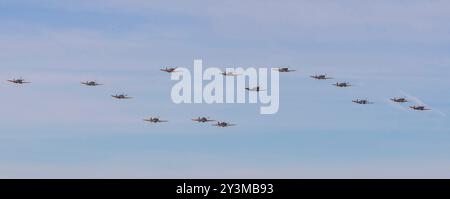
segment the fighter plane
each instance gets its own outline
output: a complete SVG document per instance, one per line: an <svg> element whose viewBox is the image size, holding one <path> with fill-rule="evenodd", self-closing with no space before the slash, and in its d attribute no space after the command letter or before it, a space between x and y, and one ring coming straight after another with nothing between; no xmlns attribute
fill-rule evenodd
<svg viewBox="0 0 450 199"><path fill-rule="evenodd" d="M83 84L87 86L99 86L104 84L100 84L94 81L87 81L85 82L81 82L81 84Z"/></svg>
<svg viewBox="0 0 450 199"><path fill-rule="evenodd" d="M15 84L27 84L32 82L26 82L24 79L20 78L18 79L9 80L7 81Z"/></svg>
<svg viewBox="0 0 450 199"><path fill-rule="evenodd" d="M374 103L367 100L368 99L362 100L359 99L351 101L358 104L372 104Z"/></svg>
<svg viewBox="0 0 450 199"><path fill-rule="evenodd" d="M226 127L235 126L235 124L231 124L226 122L217 122L217 124L213 124L213 126L222 127Z"/></svg>
<svg viewBox="0 0 450 199"><path fill-rule="evenodd" d="M210 120L209 117L197 117L199 118L192 119L192 121L204 123L207 122L211 122L216 120Z"/></svg>
<svg viewBox="0 0 450 199"><path fill-rule="evenodd" d="M276 68L272 69L275 70L279 72L293 72L297 70L290 70L289 68L285 67L281 68Z"/></svg>
<svg viewBox="0 0 450 199"><path fill-rule="evenodd" d="M264 91L266 90L260 89L260 86L256 86L258 87L250 88L246 88L246 90L251 91L256 91L257 92Z"/></svg>
<svg viewBox="0 0 450 199"><path fill-rule="evenodd" d="M128 97L127 95L123 94L115 94L117 95L112 95L113 98L120 99L130 99L133 97Z"/></svg>
<svg viewBox="0 0 450 199"><path fill-rule="evenodd" d="M428 108L427 108L424 106L410 106L411 109L421 111L432 110Z"/></svg>
<svg viewBox="0 0 450 199"><path fill-rule="evenodd" d="M176 72L177 67L168 67L170 68L166 67L164 69L160 69L160 70L165 72L170 73Z"/></svg>
<svg viewBox="0 0 450 199"><path fill-rule="evenodd" d="M168 122L167 120L161 120L157 117L151 117L148 119L144 119L144 121L152 123L155 123Z"/></svg>
<svg viewBox="0 0 450 199"><path fill-rule="evenodd" d="M405 98L393 98L389 100L391 100L391 101L399 103L405 103L409 101Z"/></svg>
<svg viewBox="0 0 450 199"><path fill-rule="evenodd" d="M224 76L238 76L241 74L237 74L232 72L222 72L221 74Z"/></svg>
<svg viewBox="0 0 450 199"><path fill-rule="evenodd" d="M323 80L332 79L334 78L328 77L325 75L314 75L309 77L319 80Z"/></svg>
<svg viewBox="0 0 450 199"><path fill-rule="evenodd" d="M332 84L338 87L350 87L351 85L350 84L346 82L342 82L342 83L337 82L336 84Z"/></svg>

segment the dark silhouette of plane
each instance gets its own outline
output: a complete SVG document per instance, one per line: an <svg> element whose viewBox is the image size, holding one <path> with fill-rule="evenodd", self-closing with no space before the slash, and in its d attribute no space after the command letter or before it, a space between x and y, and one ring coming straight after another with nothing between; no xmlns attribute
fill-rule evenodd
<svg viewBox="0 0 450 199"><path fill-rule="evenodd" d="M323 80L332 79L334 78L328 77L325 75L314 75L309 77L319 80Z"/></svg>
<svg viewBox="0 0 450 199"><path fill-rule="evenodd" d="M166 67L164 69L160 69L160 70L165 72L170 73L176 72L177 67L168 67L170 68Z"/></svg>
<svg viewBox="0 0 450 199"><path fill-rule="evenodd" d="M120 99L130 99L133 97L130 97L125 94L115 94L117 95L112 95L113 98Z"/></svg>
<svg viewBox="0 0 450 199"><path fill-rule="evenodd" d="M337 82L338 83L332 85L339 87L350 87L351 85L347 82L343 82L341 83Z"/></svg>
<svg viewBox="0 0 450 199"><path fill-rule="evenodd" d="M210 120L209 117L197 117L199 118L192 119L192 121L204 123L207 122L211 122L216 120Z"/></svg>
<svg viewBox="0 0 450 199"><path fill-rule="evenodd" d="M373 104L373 102L371 102L366 99L362 100L358 99L357 100L353 100L354 103L361 104Z"/></svg>
<svg viewBox="0 0 450 199"><path fill-rule="evenodd" d="M250 88L246 88L246 90L251 91L257 91L255 92L266 91L262 89L261 90L260 86L256 86L258 87Z"/></svg>
<svg viewBox="0 0 450 199"><path fill-rule="evenodd" d="M405 98L393 98L389 100L391 100L391 101L399 103L405 103L409 101Z"/></svg>
<svg viewBox="0 0 450 199"><path fill-rule="evenodd" d="M87 86L99 86L104 84L100 84L94 81L87 81L85 82L81 82L81 84L83 84Z"/></svg>
<svg viewBox="0 0 450 199"><path fill-rule="evenodd" d="M166 120L162 120L157 117L151 117L148 119L144 119L144 121L152 123L156 123L169 122Z"/></svg>
<svg viewBox="0 0 450 199"><path fill-rule="evenodd" d="M284 68L276 68L272 69L275 70L279 72L294 72L297 70L292 70L287 67L282 67Z"/></svg>
<svg viewBox="0 0 450 199"><path fill-rule="evenodd" d="M9 80L7 81L15 84L27 84L32 82L26 82L24 79L20 78L18 79Z"/></svg>
<svg viewBox="0 0 450 199"><path fill-rule="evenodd" d="M421 111L425 111L430 110L432 109L427 108L424 106L410 106L411 109Z"/></svg>
<svg viewBox="0 0 450 199"><path fill-rule="evenodd" d="M235 124L231 124L226 122L218 122L215 124L213 124L213 126L222 127L226 127L235 126Z"/></svg>

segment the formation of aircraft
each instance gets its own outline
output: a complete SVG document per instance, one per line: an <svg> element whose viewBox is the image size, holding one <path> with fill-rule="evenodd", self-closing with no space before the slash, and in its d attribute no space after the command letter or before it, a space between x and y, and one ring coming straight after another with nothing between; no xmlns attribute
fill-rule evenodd
<svg viewBox="0 0 450 199"><path fill-rule="evenodd" d="M99 86L104 84L100 84L94 81L87 81L85 82L81 82L81 84L83 84L87 86Z"/></svg>
<svg viewBox="0 0 450 199"><path fill-rule="evenodd" d="M201 123L213 122L217 120L212 120L208 117L198 117L190 120ZM146 122L155 123L169 122L167 120L162 120L158 117L152 117L143 120ZM236 126L236 124L229 123L227 122L219 121L212 125L214 126L221 127L225 127ZM409 106L409 108L419 111L426 111L431 109L425 106L419 105L414 106ZM9 82L16 84L24 84L31 83L21 78L17 79L7 80ZM331 77L327 77L327 75L313 75L309 77L319 80L323 80L334 79ZM401 97L399 98L391 98L390 100L397 103L405 103L410 101L407 98ZM110 95L114 98L119 99L129 99L133 98L125 94L114 94L116 95ZM351 101L358 104L374 104L366 99L357 99ZM159 70L169 73L177 72L177 67L167 67ZM93 81L87 81L85 82L80 83L87 86L97 86L104 85ZM338 82L332 85L339 87L351 87L350 83L346 82ZM257 92L266 91L259 86L251 88L246 88L247 91L253 91ZM285 67L283 68L273 68L280 72L292 72L297 71ZM241 75L231 72L222 72L221 74L225 76L236 76Z"/></svg>
<svg viewBox="0 0 450 199"><path fill-rule="evenodd" d="M355 103L360 104L373 104L373 102L371 102L366 99L362 100L358 99L356 100L351 100Z"/></svg>
<svg viewBox="0 0 450 199"><path fill-rule="evenodd" d="M24 79L20 78L18 79L6 80L9 82L16 84L27 84L32 82L26 82Z"/></svg>
<svg viewBox="0 0 450 199"><path fill-rule="evenodd" d="M130 97L125 94L115 94L117 95L112 95L113 98L120 99L130 99L133 97Z"/></svg>
<svg viewBox="0 0 450 199"><path fill-rule="evenodd" d="M321 80L334 79L332 77L328 77L325 75L313 75L309 77L319 80Z"/></svg>
<svg viewBox="0 0 450 199"><path fill-rule="evenodd" d="M219 122L221 121L217 122L216 124L213 124L213 126L221 127L225 127L236 126L236 124L232 124L227 122Z"/></svg>
<svg viewBox="0 0 450 199"><path fill-rule="evenodd" d="M171 73L176 72L177 67L166 67L162 69L159 70L169 73Z"/></svg>
<svg viewBox="0 0 450 199"><path fill-rule="evenodd" d="M209 117L199 117L191 120L193 121L203 123L208 122L212 122L216 120L210 120Z"/></svg>
<svg viewBox="0 0 450 199"><path fill-rule="evenodd" d="M288 67L284 67L282 68L276 68L272 69L275 70L279 72L295 72L296 70L289 69Z"/></svg>
<svg viewBox="0 0 450 199"><path fill-rule="evenodd" d="M147 119L144 119L144 121L152 123L157 123L168 122L168 120L162 120L158 118L160 117L151 117Z"/></svg>

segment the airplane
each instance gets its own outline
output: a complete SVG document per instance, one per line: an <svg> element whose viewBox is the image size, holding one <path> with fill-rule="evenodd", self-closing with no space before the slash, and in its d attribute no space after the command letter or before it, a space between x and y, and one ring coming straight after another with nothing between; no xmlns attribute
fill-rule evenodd
<svg viewBox="0 0 450 199"><path fill-rule="evenodd" d="M345 82L341 83L337 82L336 84L332 84L338 87L350 87L351 85L349 83Z"/></svg>
<svg viewBox="0 0 450 199"><path fill-rule="evenodd" d="M371 102L365 99L366 100L362 100L359 99L351 101L358 104L373 104L373 102Z"/></svg>
<svg viewBox="0 0 450 199"><path fill-rule="evenodd" d="M236 126L235 124L231 124L226 122L217 122L217 124L213 124L213 126L221 127L225 127Z"/></svg>
<svg viewBox="0 0 450 199"><path fill-rule="evenodd" d="M405 98L393 98L389 100L391 100L391 101L399 103L405 103L409 101Z"/></svg>
<svg viewBox="0 0 450 199"><path fill-rule="evenodd" d="M151 117L148 119L144 119L144 121L152 123L155 123L168 122L168 120L161 120L157 117Z"/></svg>
<svg viewBox="0 0 450 199"><path fill-rule="evenodd" d="M428 108L427 108L424 106L410 106L411 109L421 111L432 110Z"/></svg>
<svg viewBox="0 0 450 199"><path fill-rule="evenodd" d="M177 67L168 67L170 68L166 67L163 69L159 69L162 71L170 73L176 72L175 69L176 71Z"/></svg>
<svg viewBox="0 0 450 199"><path fill-rule="evenodd" d="M26 82L24 79L20 78L18 79L9 80L7 81L15 84L27 84L32 82Z"/></svg>
<svg viewBox="0 0 450 199"><path fill-rule="evenodd" d="M297 70L290 70L289 68L285 67L281 68L276 68L272 69L275 70L279 72L294 72Z"/></svg>
<svg viewBox="0 0 450 199"><path fill-rule="evenodd" d="M321 80L334 79L331 77L326 77L326 75L314 75L309 77L319 80Z"/></svg>
<svg viewBox="0 0 450 199"><path fill-rule="evenodd" d="M251 91L257 91L255 92L266 91L262 89L261 90L259 86L252 88L246 88L246 90Z"/></svg>
<svg viewBox="0 0 450 199"><path fill-rule="evenodd" d="M83 84L87 86L99 86L104 84L100 84L94 81L87 81L85 82L81 82L81 84Z"/></svg>
<svg viewBox="0 0 450 199"><path fill-rule="evenodd" d="M119 94L121 95L117 94L116 95L112 95L113 98L120 99L130 99L133 97L128 97L128 96L124 94Z"/></svg>
<svg viewBox="0 0 450 199"><path fill-rule="evenodd" d="M206 122L211 122L216 120L210 120L209 118L205 117L199 117L195 119L192 119L192 121L205 123Z"/></svg>
<svg viewBox="0 0 450 199"><path fill-rule="evenodd" d="M237 74L232 72L222 72L221 74L224 76L238 76L241 74Z"/></svg>

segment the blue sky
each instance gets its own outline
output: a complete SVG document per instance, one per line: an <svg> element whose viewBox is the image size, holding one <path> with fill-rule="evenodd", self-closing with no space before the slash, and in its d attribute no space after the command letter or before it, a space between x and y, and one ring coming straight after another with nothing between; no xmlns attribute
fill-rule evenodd
<svg viewBox="0 0 450 199"><path fill-rule="evenodd" d="M226 1L222 2L200 1L158 1L120 0L60 1L3 0L0 4L0 78L5 81L1 84L0 178L450 178L450 124L448 115L450 111L449 75L450 5L449 1L355 1ZM203 58L204 67L235 67L291 66L297 73L281 74L280 109L276 115L259 115L259 105L214 105L172 104L170 91L175 82L158 69L164 66L192 67L195 58ZM408 96L433 108L432 112L414 112L388 102L389 97ZM205 115L239 124L235 127L223 129L192 123L189 118ZM148 115L157 115L170 120L169 124L149 125L141 121ZM22 77L34 83L20 87L8 84L6 79ZM118 92L125 92L137 99L117 102L108 96ZM313 81L308 75L325 73L337 79L332 81ZM92 79L105 83L103 87L85 88L78 83ZM356 86L346 89L338 89L329 85L337 80L350 82ZM376 104L360 107L350 102L355 98L368 98Z"/></svg>

